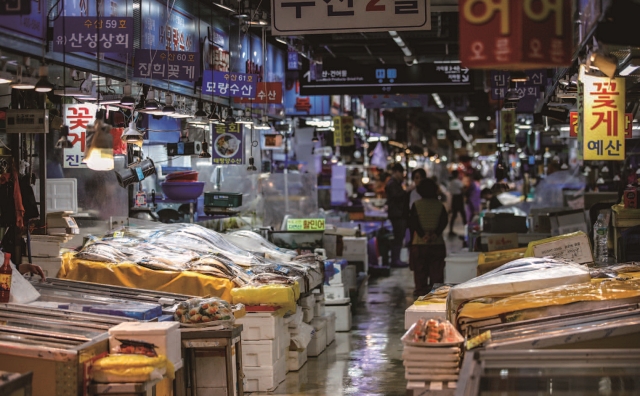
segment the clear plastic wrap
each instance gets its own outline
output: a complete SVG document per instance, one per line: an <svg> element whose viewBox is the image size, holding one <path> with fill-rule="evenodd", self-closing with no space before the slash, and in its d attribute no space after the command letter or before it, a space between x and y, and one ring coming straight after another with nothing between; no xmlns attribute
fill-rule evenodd
<svg viewBox="0 0 640 396"><path fill-rule="evenodd" d="M91 376L94 381L102 383L121 383L144 382L152 380L161 380L165 375L171 379L174 378L175 371L172 363L163 355L156 357L150 357L142 355L110 355L94 362L91 371Z"/></svg>
<svg viewBox="0 0 640 396"><path fill-rule="evenodd" d="M303 322L301 322L296 326L295 333L292 333L291 340L296 346L298 350L306 349L311 341L313 334L315 330L312 326Z"/></svg>
<svg viewBox="0 0 640 396"><path fill-rule="evenodd" d="M179 304L174 314L175 320L180 322L182 326L191 327L217 326L221 325L227 328L232 327L235 319L231 305L227 302L218 298L193 298Z"/></svg>
<svg viewBox="0 0 640 396"><path fill-rule="evenodd" d="M566 207L565 200L573 200L572 196L567 196L565 190L575 190L574 196L577 197L584 194L585 178L577 166L574 170L560 171L554 173L548 176L544 179L536 186L535 195L535 200L532 205L532 208Z"/></svg>
<svg viewBox="0 0 640 396"><path fill-rule="evenodd" d="M292 260L298 254L294 251L280 248L266 240L260 235L251 231L243 230L223 235L228 241L242 249L256 253L264 254L266 258L273 260L287 262Z"/></svg>
<svg viewBox="0 0 640 396"><path fill-rule="evenodd" d="M449 321L438 319L430 319L422 318L412 325L409 330L405 333L401 339L405 346L427 346L444 347L460 345L465 340Z"/></svg>

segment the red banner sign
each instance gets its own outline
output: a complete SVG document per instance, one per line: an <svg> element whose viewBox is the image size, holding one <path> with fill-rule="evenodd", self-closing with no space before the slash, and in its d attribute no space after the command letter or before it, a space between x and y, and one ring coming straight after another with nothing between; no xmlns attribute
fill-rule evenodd
<svg viewBox="0 0 640 396"><path fill-rule="evenodd" d="M525 69L544 67L552 68L572 64L572 0L460 0L459 5L460 35L460 58L463 66L470 68Z"/></svg>
<svg viewBox="0 0 640 396"><path fill-rule="evenodd" d="M282 104L283 98L283 82L259 82L257 85L257 89L256 98L252 100L244 98L235 98L235 103L244 103L248 104L251 103L260 105L263 104Z"/></svg>
<svg viewBox="0 0 640 396"><path fill-rule="evenodd" d="M570 137L577 137L578 123L579 119L578 112L570 112ZM625 113L625 120L624 124L625 130L625 139L629 139L632 138L632 131L633 113Z"/></svg>

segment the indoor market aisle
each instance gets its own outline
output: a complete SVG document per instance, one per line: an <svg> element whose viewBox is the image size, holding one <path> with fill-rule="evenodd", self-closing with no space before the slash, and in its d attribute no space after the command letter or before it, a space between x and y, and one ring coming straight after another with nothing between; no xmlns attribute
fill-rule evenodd
<svg viewBox="0 0 640 396"><path fill-rule="evenodd" d="M309 358L307 363L297 372L289 372L285 381L273 392L267 393L257 392L250 395L328 395L332 396L349 395L406 395L406 383L401 355L403 347L400 339L404 333L404 312L413 302L413 273L407 268L393 269L390 277L374 278L369 280L368 292L365 294L364 301L359 303L354 313L352 331L348 333L336 333L336 339L318 358ZM461 248L462 242L456 238L447 240L448 252L458 252Z"/></svg>

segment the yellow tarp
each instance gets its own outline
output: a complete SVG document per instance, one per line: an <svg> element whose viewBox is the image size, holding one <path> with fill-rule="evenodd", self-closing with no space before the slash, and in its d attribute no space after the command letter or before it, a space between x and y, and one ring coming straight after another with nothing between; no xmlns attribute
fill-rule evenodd
<svg viewBox="0 0 640 396"><path fill-rule="evenodd" d="M197 296L213 296L221 298L228 302L232 302L231 291L236 285L228 279L214 277L194 272L186 271L181 272L152 270L132 263L111 264L77 259L70 253L64 256L62 266L58 274L59 278L88 282L167 292Z"/></svg>
<svg viewBox="0 0 640 396"><path fill-rule="evenodd" d="M296 313L296 302L300 295L300 291L299 284L296 282L293 286L279 285L280 284L257 286L248 286L234 289L231 293L233 297L233 303L236 304L240 303L251 306L263 304L282 307L277 313L284 315L288 312Z"/></svg>
<svg viewBox="0 0 640 396"><path fill-rule="evenodd" d="M513 249L482 253L479 254L478 262L477 277L491 271L507 263L524 257L524 253L526 252L527 248L519 248L517 249Z"/></svg>
<svg viewBox="0 0 640 396"><path fill-rule="evenodd" d="M640 273L628 273L623 275L632 279L624 280L607 280L595 279L590 282L551 288L520 294L502 299L493 303L470 302L463 307L458 315L458 319L464 317L475 319L488 318L512 312L543 307L564 305L576 302L616 300L636 297L640 297Z"/></svg>

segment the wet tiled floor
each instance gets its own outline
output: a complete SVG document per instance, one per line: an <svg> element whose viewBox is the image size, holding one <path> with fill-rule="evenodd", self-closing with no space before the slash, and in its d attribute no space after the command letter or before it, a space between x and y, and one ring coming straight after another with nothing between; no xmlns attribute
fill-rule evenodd
<svg viewBox="0 0 640 396"><path fill-rule="evenodd" d="M413 274L408 268L392 269L391 276L369 279L368 291L364 297L364 301L359 302L355 308L352 331L347 333L336 333L336 339L318 358L309 358L307 363L297 372L289 372L285 380L273 393L253 393L252 396L273 394L282 395L328 395L332 396L351 395L381 395L390 396L406 394L406 383L401 355L402 351L401 337L404 333L404 310L413 303ZM461 241L454 239L447 242L449 252L455 252L461 249Z"/></svg>

